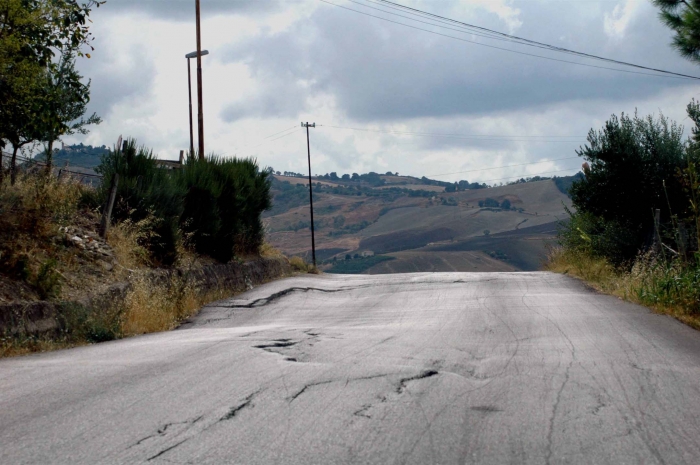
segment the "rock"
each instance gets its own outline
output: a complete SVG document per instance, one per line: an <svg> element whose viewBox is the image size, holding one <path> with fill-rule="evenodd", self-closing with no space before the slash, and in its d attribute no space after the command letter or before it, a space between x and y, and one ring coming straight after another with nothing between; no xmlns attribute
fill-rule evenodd
<svg viewBox="0 0 700 465"><path fill-rule="evenodd" d="M107 262L103 260L99 260L98 263L102 266L105 271L112 271L113 267L114 267L113 264Z"/></svg>

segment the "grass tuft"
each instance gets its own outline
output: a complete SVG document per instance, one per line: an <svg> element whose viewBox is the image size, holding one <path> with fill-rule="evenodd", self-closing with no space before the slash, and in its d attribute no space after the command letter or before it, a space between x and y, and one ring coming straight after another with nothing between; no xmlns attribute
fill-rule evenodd
<svg viewBox="0 0 700 465"><path fill-rule="evenodd" d="M616 267L603 258L592 256L586 252L562 248L558 248L551 251L546 269L550 271L566 274L579 278L598 291L616 296L625 300L647 306L659 313L670 315L692 327L700 330L700 267L679 262L681 261L666 262L650 253L639 255L630 268Z"/></svg>

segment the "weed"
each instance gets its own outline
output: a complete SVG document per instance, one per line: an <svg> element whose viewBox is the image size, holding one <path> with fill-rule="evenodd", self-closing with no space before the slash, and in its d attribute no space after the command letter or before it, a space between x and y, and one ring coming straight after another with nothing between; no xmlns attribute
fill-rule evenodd
<svg viewBox="0 0 700 465"><path fill-rule="evenodd" d="M572 275L581 279L598 290L633 302L648 306L660 313L668 314L700 330L700 267L687 265L678 260L670 262L663 261L653 254L648 253L638 256L631 266L615 267L607 260L582 251L562 248L551 251L546 268L551 271Z"/></svg>
<svg viewBox="0 0 700 465"><path fill-rule="evenodd" d="M301 272L308 272L310 267L310 265L305 262L302 257L297 256L293 256L295 257L291 257L289 261L291 266L292 266L293 270Z"/></svg>
<svg viewBox="0 0 700 465"><path fill-rule="evenodd" d="M55 259L49 259L41 265L32 283L35 287L40 298L43 300L54 298L60 295L61 286L60 283L60 276L56 269L57 263Z"/></svg>

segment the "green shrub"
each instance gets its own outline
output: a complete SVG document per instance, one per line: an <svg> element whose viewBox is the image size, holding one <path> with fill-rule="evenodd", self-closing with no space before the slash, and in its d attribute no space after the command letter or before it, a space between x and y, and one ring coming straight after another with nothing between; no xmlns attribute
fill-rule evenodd
<svg viewBox="0 0 700 465"><path fill-rule="evenodd" d="M56 270L57 263L56 260L50 259L41 265L32 283L35 287L40 298L43 300L56 297L60 294L61 285L60 284L60 276Z"/></svg>
<svg viewBox="0 0 700 465"><path fill-rule="evenodd" d="M116 339L121 336L121 316L122 312L120 308L107 306L90 307L73 302L66 302L61 305L58 317L59 325L65 338L69 341L75 341L102 342Z"/></svg>
<svg viewBox="0 0 700 465"><path fill-rule="evenodd" d="M118 147L104 156L97 171L104 176L98 195L101 206L106 203L114 175L119 175L116 201L112 215L115 221L128 219L136 223L151 216L156 219L151 222L153 226L152 234L148 234L143 245L148 249L156 263L167 266L172 265L177 258L177 246L180 240L179 222L182 214L184 193L171 171L158 168L155 157L152 152L144 147L137 147L134 139L129 139L123 148Z"/></svg>
<svg viewBox="0 0 700 465"><path fill-rule="evenodd" d="M181 220L182 229L191 235L195 250L208 255L222 262L228 262L236 254L257 254L264 241L264 230L261 218L261 213L271 207L271 197L270 193L271 177L268 171L260 170L255 159L223 159L212 155L204 160L190 158L185 167L178 175L178 183L185 193L184 198L184 208Z"/></svg>

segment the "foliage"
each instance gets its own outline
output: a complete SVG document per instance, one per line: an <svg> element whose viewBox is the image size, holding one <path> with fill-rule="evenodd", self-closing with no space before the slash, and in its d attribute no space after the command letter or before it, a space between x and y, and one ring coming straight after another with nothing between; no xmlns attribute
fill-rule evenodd
<svg viewBox="0 0 700 465"><path fill-rule="evenodd" d="M336 261L330 269L325 272L339 274L357 274L362 273L376 265L385 261L395 260L395 257L381 255L377 255L369 257L364 257L352 259L349 255L346 255L345 260Z"/></svg>
<svg viewBox="0 0 700 465"><path fill-rule="evenodd" d="M682 128L662 115L657 118L650 116L643 118L623 114L618 119L614 114L601 131L590 130L587 146L576 152L590 164L584 177L574 182L570 189L572 201L576 209L571 227L578 228L563 236L567 246L579 244L575 238L579 231L589 239L587 245L592 253L607 257L616 264L632 260L643 247L650 242L654 226L653 209L661 209L663 223L670 221L673 214L686 214L687 200L680 183L676 181L678 171L687 164L685 147L682 141Z"/></svg>
<svg viewBox="0 0 700 465"><path fill-rule="evenodd" d="M72 55L64 54L55 69L51 69L46 73L41 90L39 127L40 131L39 138L47 143L46 155L47 169L51 169L54 142L63 136L77 134L88 134L86 126L100 123L101 119L94 113L86 119L84 117L89 99L90 83L85 84L81 83L82 77L75 69L75 59Z"/></svg>
<svg viewBox="0 0 700 465"><path fill-rule="evenodd" d="M222 262L228 262L234 255L257 254L264 241L264 229L261 219L261 213L271 207L270 187L271 179L269 171L259 169L256 161L252 159L224 159L212 156L205 160L189 159L185 167L177 175L178 183L185 192L183 212L181 222L183 230L192 234L192 243L197 251L210 256Z"/></svg>
<svg viewBox="0 0 700 465"><path fill-rule="evenodd" d="M57 273L56 268L57 263L55 259L50 259L40 266L36 276L33 281L33 283L37 290L39 297L43 300L56 297L60 294L60 275Z"/></svg>
<svg viewBox="0 0 700 465"><path fill-rule="evenodd" d="M36 279L37 273L43 265L58 257L57 253L60 248L53 240L59 227L72 220L78 214L78 202L85 188L79 184L68 180L61 180L28 174L19 176L16 183L10 187L7 178L0 187L0 274L29 283L49 291L46 295L51 294L51 286L43 287L51 282L43 279L53 277L52 266L46 266L38 283Z"/></svg>
<svg viewBox="0 0 700 465"><path fill-rule="evenodd" d="M499 208L500 206L499 202L496 200L491 198L487 198L483 200L480 200L478 203L479 207L486 208Z"/></svg>
<svg viewBox="0 0 700 465"><path fill-rule="evenodd" d="M566 248L559 248L552 251L546 266L548 270L571 275L582 279L598 290L638 303L652 307L656 311L668 314L700 330L700 268L697 264L689 265L678 260L665 261L654 255L647 253L637 257L630 269L623 269L615 266L605 258L593 256L588 252Z"/></svg>
<svg viewBox="0 0 700 465"><path fill-rule="evenodd" d="M661 9L659 16L666 25L675 32L672 45L682 56L692 61L700 63L700 0L652 0L655 5Z"/></svg>
<svg viewBox="0 0 700 465"><path fill-rule="evenodd" d="M71 117L75 116L75 95L79 93L81 102L87 103L89 87L80 84L80 76L73 70L68 74L66 66L73 56L83 56L83 47L91 47L92 36L88 24L91 10L105 2L93 0L83 3L73 0L0 0L0 148L4 147L6 141L13 145L12 168L12 181L16 179L16 152L27 144L41 140L51 133L57 137L70 132L67 127ZM54 87L47 84L52 76L63 76L51 82L62 84ZM94 115L88 122L99 122ZM65 123L56 125L56 120Z"/></svg>
<svg viewBox="0 0 700 465"><path fill-rule="evenodd" d="M553 179L558 189L563 193L570 197L570 189L573 184L573 182L579 180L583 178L583 172L579 172L572 176L553 177Z"/></svg>
<svg viewBox="0 0 700 465"><path fill-rule="evenodd" d="M144 235L141 245L146 247L157 264L168 266L175 263L177 256L177 245L180 240L179 222L183 211L184 190L168 171L158 168L155 157L151 151L144 147L136 147L136 140L130 139L125 142L123 147L112 150L105 156L96 171L104 176L100 191L101 205L105 204L115 174L119 175L117 195L113 212L113 218L118 221L131 220L135 224L153 216L152 228L149 234Z"/></svg>
<svg viewBox="0 0 700 465"><path fill-rule="evenodd" d="M105 1L91 0L81 3L76 0L0 0L0 42L2 47L11 48L13 52L44 67L54 65L56 54L73 53L83 56L82 48L88 47L92 50L91 44L93 37L89 30L89 16L93 8L98 8Z"/></svg>

